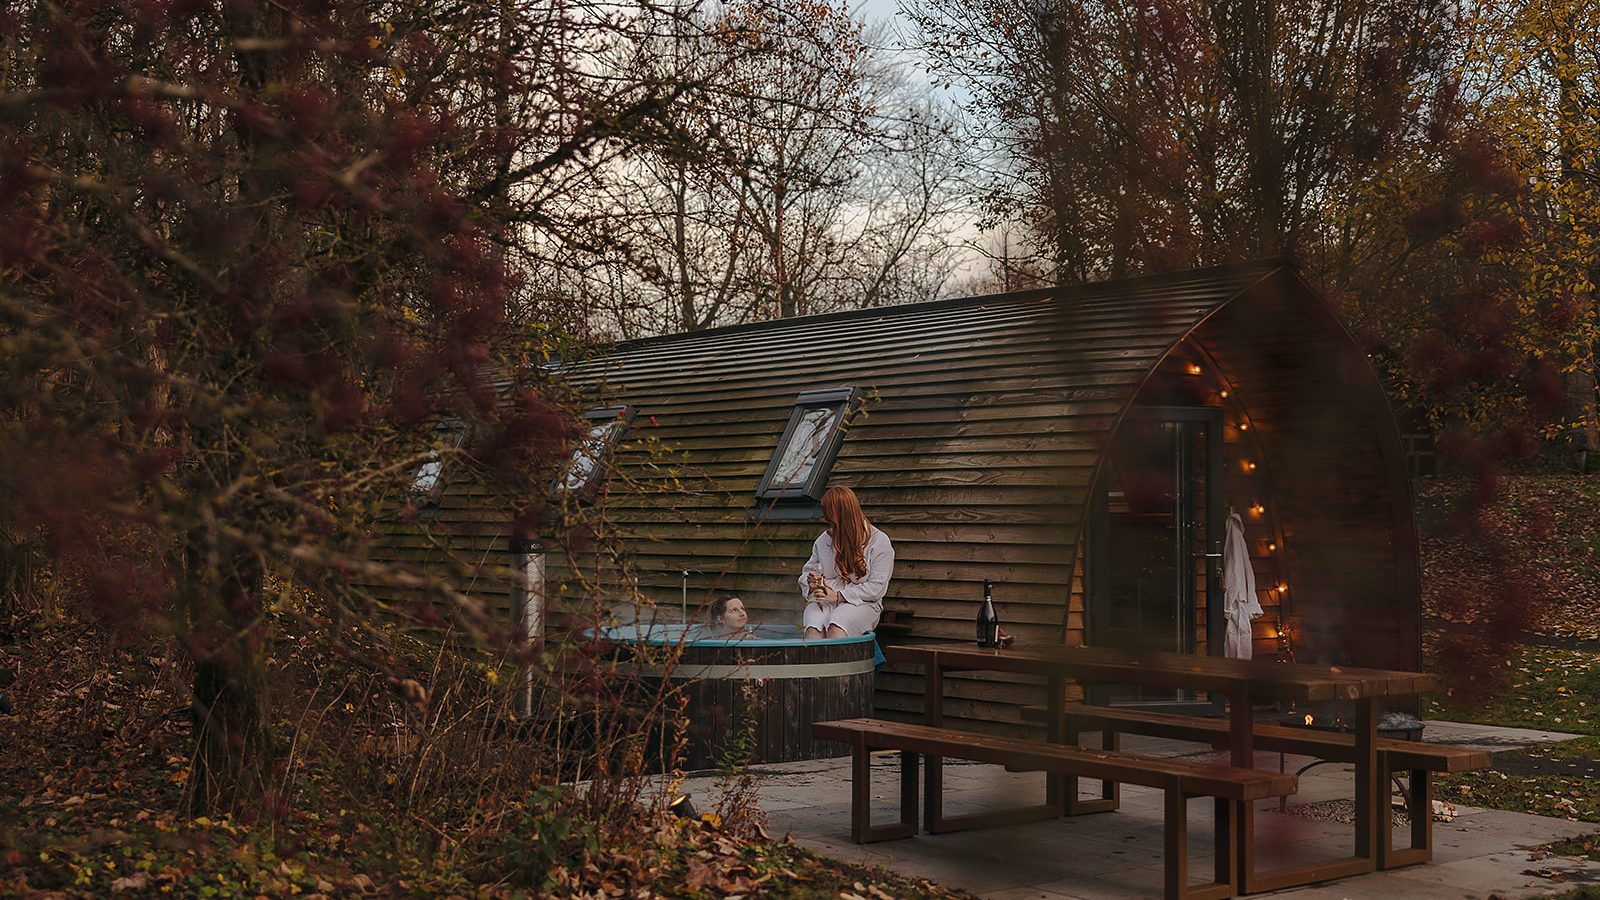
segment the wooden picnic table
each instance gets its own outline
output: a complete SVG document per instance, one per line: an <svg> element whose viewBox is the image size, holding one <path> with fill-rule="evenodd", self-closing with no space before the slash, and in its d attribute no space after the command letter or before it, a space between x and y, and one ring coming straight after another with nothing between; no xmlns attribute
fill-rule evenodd
<svg viewBox="0 0 1600 900"><path fill-rule="evenodd" d="M1355 839L1352 857L1257 872L1255 868L1253 807L1245 803L1237 818L1240 892L1257 892L1369 872L1376 868L1378 841L1388 839L1387 823L1388 785L1379 783L1376 749L1377 698L1410 696L1435 688L1436 677L1423 673L1220 658L1156 652L1133 652L1101 647L1023 646L1004 649L986 649L959 643L896 645L884 649L889 661L925 667L925 724L943 724L944 675L953 671L992 671L1045 677L1047 684L1047 724L1050 739L1059 741L1064 681L1127 684L1205 691L1228 697L1230 764L1236 767L1254 768L1254 724L1252 706L1256 701L1348 701L1351 708L1349 726L1355 740ZM942 780L940 759L926 759L926 828L931 832L949 829L940 807ZM1073 783L1050 780L1046 806L1058 806L1064 811L1105 809L1076 803Z"/></svg>

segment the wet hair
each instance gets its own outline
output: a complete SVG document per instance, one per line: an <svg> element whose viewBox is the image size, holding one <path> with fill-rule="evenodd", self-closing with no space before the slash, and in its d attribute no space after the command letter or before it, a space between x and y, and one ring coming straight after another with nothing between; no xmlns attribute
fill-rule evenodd
<svg viewBox="0 0 1600 900"><path fill-rule="evenodd" d="M834 546L837 568L840 574L852 580L866 575L865 553L871 527L863 512L856 496L849 487L836 486L826 490L821 502L824 517L828 523Z"/></svg>
<svg viewBox="0 0 1600 900"><path fill-rule="evenodd" d="M713 623L720 621L727 609L729 602L736 599L741 599L736 595L724 595L715 599L710 606L709 611L710 618Z"/></svg>

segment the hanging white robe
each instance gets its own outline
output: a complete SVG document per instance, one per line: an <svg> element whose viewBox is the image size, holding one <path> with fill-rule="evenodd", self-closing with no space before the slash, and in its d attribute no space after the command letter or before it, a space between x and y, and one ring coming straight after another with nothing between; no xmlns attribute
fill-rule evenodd
<svg viewBox="0 0 1600 900"><path fill-rule="evenodd" d="M1230 658L1252 659L1251 619L1264 614L1256 594L1255 579L1241 516L1232 511L1227 519L1223 558L1224 614L1226 621L1225 655Z"/></svg>

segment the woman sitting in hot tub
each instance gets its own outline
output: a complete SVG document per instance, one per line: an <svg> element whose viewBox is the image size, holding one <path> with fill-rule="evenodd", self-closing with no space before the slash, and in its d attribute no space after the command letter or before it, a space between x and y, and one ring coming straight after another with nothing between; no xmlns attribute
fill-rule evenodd
<svg viewBox="0 0 1600 900"><path fill-rule="evenodd" d="M732 640L750 637L752 633L748 626L748 613L740 597L728 595L720 597L713 601L709 610L710 626L707 637L720 640Z"/></svg>
<svg viewBox="0 0 1600 900"><path fill-rule="evenodd" d="M894 564L894 551L887 534L869 524L852 489L836 485L823 495L821 506L828 527L814 542L812 553L799 578L802 595L808 600L803 616L806 639L858 636L873 630L878 623Z"/></svg>

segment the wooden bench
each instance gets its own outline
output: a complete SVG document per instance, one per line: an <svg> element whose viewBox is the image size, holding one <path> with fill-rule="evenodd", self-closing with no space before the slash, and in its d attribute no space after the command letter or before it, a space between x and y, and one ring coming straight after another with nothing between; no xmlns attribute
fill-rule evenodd
<svg viewBox="0 0 1600 900"><path fill-rule="evenodd" d="M1407 791L1407 808L1410 812L1410 844L1400 849L1392 846L1392 820L1377 847L1377 865L1380 870L1422 863L1432 858L1432 824L1433 774L1472 771L1492 766L1492 751L1387 738L1377 739L1378 784L1387 784L1394 772L1410 772L1410 782ZM1224 719L1077 704L1064 704L1064 741L1075 744L1078 732L1101 731L1104 746L1116 747L1115 734L1120 732L1211 744L1216 750L1228 747L1229 723ZM1355 760L1355 736L1348 733L1261 723L1254 726L1255 748L1261 750L1309 756L1336 762L1349 762ZM1023 718L1043 722L1048 715L1043 707L1026 707ZM1115 786L1107 785L1104 794L1114 802ZM1076 788L1069 782L1069 792Z"/></svg>
<svg viewBox="0 0 1600 900"><path fill-rule="evenodd" d="M881 645L898 642L911 635L913 627L914 611L906 608L886 607L881 612L879 623L873 629Z"/></svg>
<svg viewBox="0 0 1600 900"><path fill-rule="evenodd" d="M948 757L1002 765L1011 769L1106 780L1158 788L1165 792L1165 897L1198 899L1232 897L1237 879L1236 818L1244 803L1293 793L1298 780L1293 775L1131 755L1114 751L1090 750L1040 741L984 735L937 727L862 718L812 724L814 737L847 743L852 749L852 793L851 838L859 843L914 835L917 831L917 764L921 756ZM1188 883L1187 800L1199 796L1215 798L1215 874L1212 882ZM871 826L869 753L874 750L899 750L902 756L900 821L895 825ZM944 831L1057 817L1062 811L1060 803L943 819Z"/></svg>

